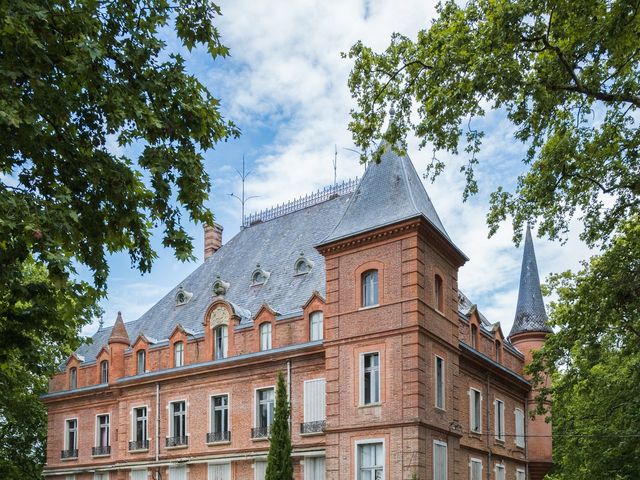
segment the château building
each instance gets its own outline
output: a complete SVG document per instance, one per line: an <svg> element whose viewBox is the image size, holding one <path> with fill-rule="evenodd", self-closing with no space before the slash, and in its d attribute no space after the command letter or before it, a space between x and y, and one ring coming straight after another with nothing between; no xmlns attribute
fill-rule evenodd
<svg viewBox="0 0 640 480"><path fill-rule="evenodd" d="M513 328L507 337L498 323L490 323L474 303L458 289L458 271L468 259L448 235L409 158L386 148L380 164L370 164L361 180L334 186L295 202L251 216L238 234L223 245L221 226L205 227L205 261L139 319L125 323L120 313L113 328L100 328L90 343L82 346L50 382L50 392L42 397L48 411L47 479L63 480L260 480L264 478L278 371L285 373L290 401L294 470L296 480L428 480L539 480L551 465L551 425L528 415L534 393L523 369L533 350L540 347L549 333L530 231L526 234L519 295Z"/></svg>

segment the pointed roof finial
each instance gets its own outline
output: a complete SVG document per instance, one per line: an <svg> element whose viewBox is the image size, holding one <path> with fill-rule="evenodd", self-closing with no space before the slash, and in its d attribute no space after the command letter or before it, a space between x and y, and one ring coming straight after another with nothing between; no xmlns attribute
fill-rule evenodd
<svg viewBox="0 0 640 480"><path fill-rule="evenodd" d="M551 333L552 331L547 322L547 316L542 295L537 265L530 227L528 223L525 240L518 299L514 322L509 336L511 337L519 333L532 332L540 332Z"/></svg>
<svg viewBox="0 0 640 480"><path fill-rule="evenodd" d="M117 319L112 329L108 343L110 344L115 343L124 343L129 346L130 342L126 328L120 311L118 311Z"/></svg>
<svg viewBox="0 0 640 480"><path fill-rule="evenodd" d="M392 105L390 109L389 114L390 124L394 122L395 117L396 113L395 107Z"/></svg>

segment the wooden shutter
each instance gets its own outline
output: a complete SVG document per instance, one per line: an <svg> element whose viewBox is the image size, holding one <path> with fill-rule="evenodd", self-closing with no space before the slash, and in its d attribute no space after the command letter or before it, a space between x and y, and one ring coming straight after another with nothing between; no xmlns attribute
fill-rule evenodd
<svg viewBox="0 0 640 480"><path fill-rule="evenodd" d="M325 400L326 394L325 379L308 380L304 382L304 421L307 422L321 421L326 419L325 408Z"/></svg>

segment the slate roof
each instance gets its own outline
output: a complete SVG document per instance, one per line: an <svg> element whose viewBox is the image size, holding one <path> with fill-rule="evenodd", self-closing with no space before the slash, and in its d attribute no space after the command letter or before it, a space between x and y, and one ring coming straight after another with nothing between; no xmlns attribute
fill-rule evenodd
<svg viewBox="0 0 640 480"><path fill-rule="evenodd" d="M379 163L371 163L367 168L344 213L335 227L322 243L326 244L352 235L420 216L422 216L438 230L450 244L464 256L449 237L408 155L399 156L388 144L383 144L384 152Z"/></svg>
<svg viewBox="0 0 640 480"><path fill-rule="evenodd" d="M547 322L547 316L541 291L539 276L533 243L530 229L528 225L526 233L523 256L518 298L514 322L509 336L526 332L553 332Z"/></svg>

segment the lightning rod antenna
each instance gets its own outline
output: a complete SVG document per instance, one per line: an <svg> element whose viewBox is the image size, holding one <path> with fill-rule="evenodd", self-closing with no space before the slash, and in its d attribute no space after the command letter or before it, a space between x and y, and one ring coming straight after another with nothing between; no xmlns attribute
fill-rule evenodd
<svg viewBox="0 0 640 480"><path fill-rule="evenodd" d="M241 228L246 227L245 222L245 205L249 200L254 198L258 198L260 196L253 196L245 197L245 184L247 177L253 173L252 171L245 171L245 157L243 153L242 160L242 173L237 168L236 171L242 182L242 190L241 197L233 193L230 193L229 196L233 197L240 201L241 205Z"/></svg>

